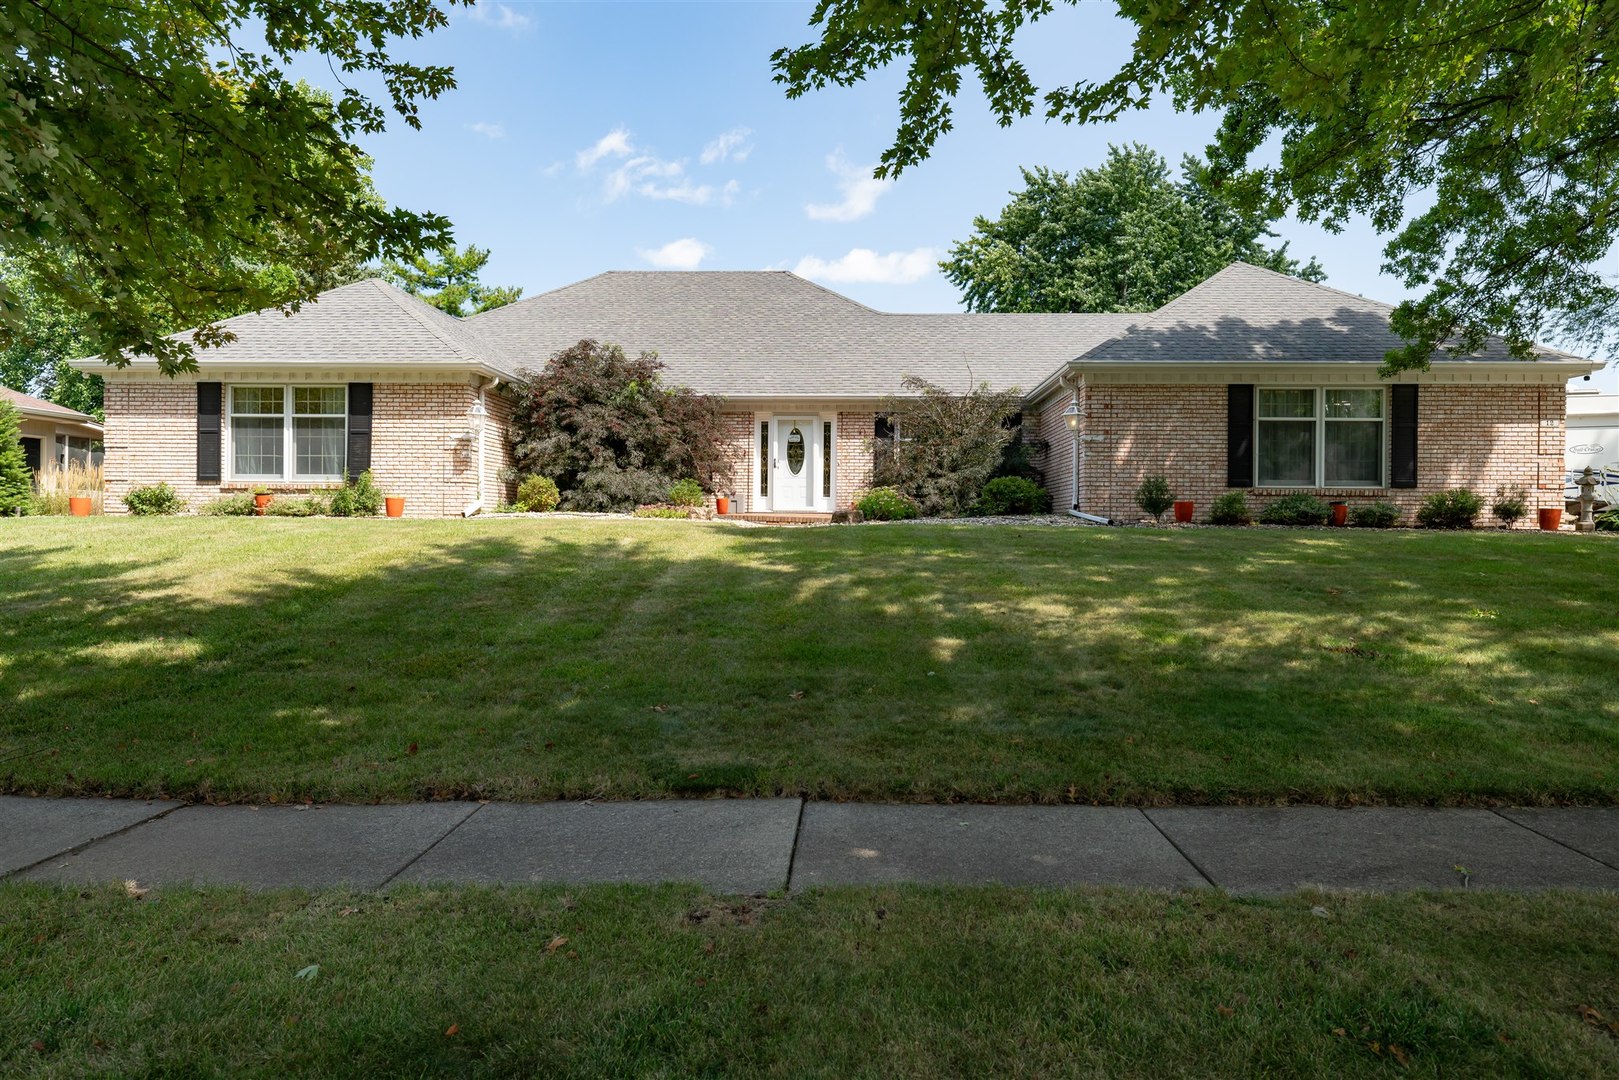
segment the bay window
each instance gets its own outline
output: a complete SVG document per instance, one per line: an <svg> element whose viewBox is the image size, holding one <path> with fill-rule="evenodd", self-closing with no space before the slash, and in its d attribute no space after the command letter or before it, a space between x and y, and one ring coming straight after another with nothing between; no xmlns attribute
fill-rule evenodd
<svg viewBox="0 0 1619 1080"><path fill-rule="evenodd" d="M232 479L256 481L334 481L342 478L346 462L347 420L347 386L231 386L229 390L230 458Z"/></svg>
<svg viewBox="0 0 1619 1080"><path fill-rule="evenodd" d="M1386 435L1383 388L1262 388L1257 391L1255 452L1258 487L1377 487L1383 485Z"/></svg>

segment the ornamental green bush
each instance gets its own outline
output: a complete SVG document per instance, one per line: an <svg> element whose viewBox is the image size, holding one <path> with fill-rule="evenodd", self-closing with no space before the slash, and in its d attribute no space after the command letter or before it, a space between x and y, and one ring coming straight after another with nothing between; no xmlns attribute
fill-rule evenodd
<svg viewBox="0 0 1619 1080"><path fill-rule="evenodd" d="M343 485L332 492L324 513L337 517L351 517L374 516L382 510L383 494L374 484L371 472L367 470L351 483L345 471Z"/></svg>
<svg viewBox="0 0 1619 1080"><path fill-rule="evenodd" d="M1416 515L1417 523L1423 528L1452 530L1473 528L1482 509L1482 498L1467 489L1458 488L1432 494L1424 500Z"/></svg>
<svg viewBox="0 0 1619 1080"><path fill-rule="evenodd" d="M518 488L516 509L521 512L550 512L556 508L560 500L560 493L555 481L549 477L541 475L533 475L523 479Z"/></svg>
<svg viewBox="0 0 1619 1080"><path fill-rule="evenodd" d="M685 519L690 517L690 507L664 504L649 504L637 507L632 512L632 516L643 518L672 519Z"/></svg>
<svg viewBox="0 0 1619 1080"><path fill-rule="evenodd" d="M1392 528L1400 519L1403 513L1397 505L1384 501L1376 501L1366 505L1355 506L1350 509L1347 519L1349 526L1363 528Z"/></svg>
<svg viewBox="0 0 1619 1080"><path fill-rule="evenodd" d="M1022 515L1049 512L1052 501L1048 492L1032 480L1021 476L1008 475L991 479L983 487L973 511L980 516Z"/></svg>
<svg viewBox="0 0 1619 1080"><path fill-rule="evenodd" d="M253 497L245 492L233 495L222 496L201 505L197 511L201 516L250 516L254 514Z"/></svg>
<svg viewBox="0 0 1619 1080"><path fill-rule="evenodd" d="M124 497L124 502L130 514L137 516L158 516L179 514L185 509L186 503L167 482L154 485L133 488Z"/></svg>
<svg viewBox="0 0 1619 1080"><path fill-rule="evenodd" d="M1162 476L1150 476L1145 478L1136 491L1135 500L1138 506L1153 517L1155 521L1160 521L1163 514L1172 508L1174 501L1174 494L1166 478Z"/></svg>
<svg viewBox="0 0 1619 1080"><path fill-rule="evenodd" d="M1238 526L1250 524L1253 519L1244 494L1240 491L1228 491L1215 499L1211 507L1210 522L1215 525L1230 526Z"/></svg>
<svg viewBox="0 0 1619 1080"><path fill-rule="evenodd" d="M1528 496L1524 487L1508 487L1503 485L1498 487L1491 508L1492 513L1505 527L1510 528L1528 514Z"/></svg>
<svg viewBox="0 0 1619 1080"><path fill-rule="evenodd" d="M916 502L904 494L891 487L879 487L873 489L857 502L857 508L866 519L874 521L905 520L920 516L920 509Z"/></svg>
<svg viewBox="0 0 1619 1080"><path fill-rule="evenodd" d="M1261 510L1258 520L1265 524L1301 527L1325 525L1331 516L1331 507L1323 500L1307 494L1299 493L1281 497L1269 503Z"/></svg>
<svg viewBox="0 0 1619 1080"><path fill-rule="evenodd" d="M32 478L20 440L20 412L8 402L0 401L0 515L20 515L26 513L32 502Z"/></svg>
<svg viewBox="0 0 1619 1080"><path fill-rule="evenodd" d="M704 492L700 484L695 479L682 479L670 487L667 496L667 502L675 506L686 507L698 507L702 505Z"/></svg>

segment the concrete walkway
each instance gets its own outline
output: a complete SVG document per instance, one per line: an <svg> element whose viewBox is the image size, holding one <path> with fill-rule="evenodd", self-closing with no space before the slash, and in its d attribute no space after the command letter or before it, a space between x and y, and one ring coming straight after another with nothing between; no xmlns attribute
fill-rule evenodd
<svg viewBox="0 0 1619 1080"><path fill-rule="evenodd" d="M1312 885L1352 889L1480 888L1526 890L1555 887L1619 891L1619 808L1515 809L1129 808L835 804L786 799L612 803L443 803L390 806L182 806L176 803L0 797L0 879L75 883L132 880L146 886L185 882L306 887L345 885L377 890L400 882L561 883L695 881L719 892L748 894L821 885L892 883L1218 887L1241 893L1277 893Z"/></svg>

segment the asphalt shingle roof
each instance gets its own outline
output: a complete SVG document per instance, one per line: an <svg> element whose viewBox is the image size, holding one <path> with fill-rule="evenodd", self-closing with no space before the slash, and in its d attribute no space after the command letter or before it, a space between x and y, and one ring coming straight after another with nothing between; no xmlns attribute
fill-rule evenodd
<svg viewBox="0 0 1619 1080"><path fill-rule="evenodd" d="M516 368L493 346L470 331L466 322L444 313L381 279L369 279L326 291L291 316L272 308L224 320L221 325L237 336L232 343L198 352L198 363L209 366L236 363L315 364L339 366L402 362L464 362L473 367L481 363L511 375Z"/></svg>
<svg viewBox="0 0 1619 1080"><path fill-rule="evenodd" d="M1081 363L1171 363L1340 362L1381 363L1386 353L1403 342L1389 327L1390 305L1244 263L1233 263L1153 313L1137 317L1129 331L1095 346L1080 357ZM1501 339L1490 339L1483 351L1473 356L1434 355L1433 363L1508 362L1514 360ZM1542 348L1539 354L1549 359L1577 360L1569 354Z"/></svg>
<svg viewBox="0 0 1619 1080"><path fill-rule="evenodd" d="M657 351L671 381L705 392L737 397L879 397L898 392L902 376L916 375L955 391L983 381L998 389L1031 389L1063 364L1126 327L1139 316L1103 314L891 314L876 311L785 271L623 271L607 273L469 318L467 326L526 367L541 367L552 354L586 338L619 345L628 352Z"/></svg>
<svg viewBox="0 0 1619 1080"><path fill-rule="evenodd" d="M66 421L73 421L99 426L97 421L91 416L57 404L25 394L8 387L0 386L0 401L7 401L26 414L37 416L57 418Z"/></svg>

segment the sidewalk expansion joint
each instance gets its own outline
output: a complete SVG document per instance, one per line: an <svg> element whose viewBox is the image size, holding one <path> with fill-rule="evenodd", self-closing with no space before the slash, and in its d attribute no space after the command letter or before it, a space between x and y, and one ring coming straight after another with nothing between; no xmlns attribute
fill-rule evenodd
<svg viewBox="0 0 1619 1080"><path fill-rule="evenodd" d="M31 863L0 874L0 882L39 867L56 859L77 854L100 842L119 836L166 817L193 804L182 802L150 816L104 834L100 835L44 857Z"/></svg>
<svg viewBox="0 0 1619 1080"><path fill-rule="evenodd" d="M1487 809L1497 817L1511 824L1519 827L1542 839L1546 840L1554 844L1611 870L1619 871L1619 865L1615 865L1537 829L1530 825L1499 812L1497 808L1491 807Z"/></svg>
<svg viewBox="0 0 1619 1080"><path fill-rule="evenodd" d="M372 891L381 891L447 839L456 831L483 809L486 804L480 802L472 811L457 821L438 838L413 856L375 887Z"/></svg>
<svg viewBox="0 0 1619 1080"><path fill-rule="evenodd" d="M1142 815L1155 830L1165 839L1183 860L1195 870L1211 888L1221 888L1203 867L1184 850L1180 846L1153 818L1146 809L1139 808L1135 811Z"/></svg>

